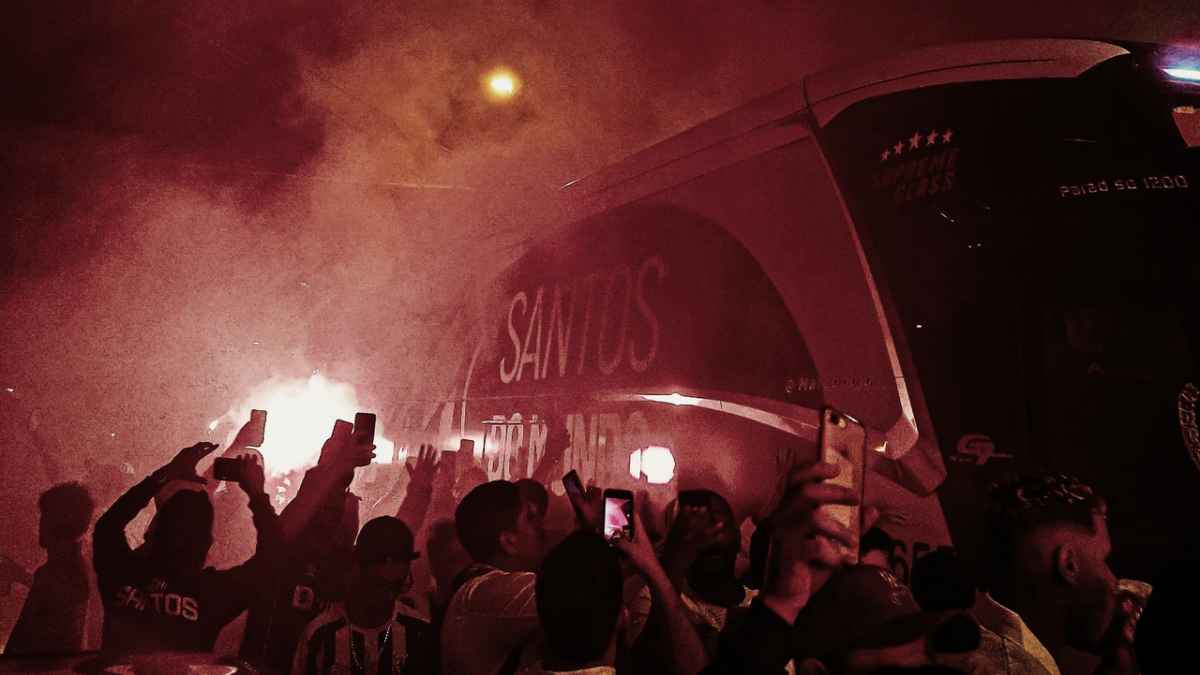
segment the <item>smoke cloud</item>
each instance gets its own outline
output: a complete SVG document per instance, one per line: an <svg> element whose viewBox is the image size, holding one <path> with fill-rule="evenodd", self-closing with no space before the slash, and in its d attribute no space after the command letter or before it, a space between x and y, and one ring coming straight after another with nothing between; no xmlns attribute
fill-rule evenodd
<svg viewBox="0 0 1200 675"><path fill-rule="evenodd" d="M507 264L555 213L557 186L817 69L935 42L1026 35L1093 35L1165 41L1195 37L1200 25L1194 1L1100 7L1091 2L1012 2L981 8L943 0L921 3L719 2L365 2L88 2L43 0L8 9L0 68L9 87L0 130L0 212L6 220L0 235L0 385L0 389L4 479L34 471L10 499L27 501L50 480L28 456L27 413L39 409L41 431L60 445L66 478L81 472L84 457L131 461L145 471L203 434L207 424L271 376L304 377L316 368L332 379L357 383L360 401L382 410L449 384L432 363L456 359L474 328L456 323L463 294ZM502 106L488 102L480 93L480 77L496 65L509 67L524 80L520 97Z"/></svg>

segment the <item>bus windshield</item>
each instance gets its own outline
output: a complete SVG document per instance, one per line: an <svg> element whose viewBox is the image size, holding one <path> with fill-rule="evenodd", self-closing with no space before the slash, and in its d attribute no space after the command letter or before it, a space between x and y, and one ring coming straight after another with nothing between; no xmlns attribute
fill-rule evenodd
<svg viewBox="0 0 1200 675"><path fill-rule="evenodd" d="M1176 122L1189 103L1158 85L1132 58L1121 56L1075 79L985 82L921 89L865 101L845 111L824 130L824 141L887 306L890 322L928 406L934 434L950 472L939 493L956 544L970 557L980 538L981 496L992 481L1013 471L1048 470L1070 472L1092 483L1108 499L1114 570L1129 578L1149 574L1153 562L1172 554L1173 511L1200 507L1200 443L1196 443L1193 390L1200 381L1200 318L1196 313L1200 276L1200 158Z"/></svg>

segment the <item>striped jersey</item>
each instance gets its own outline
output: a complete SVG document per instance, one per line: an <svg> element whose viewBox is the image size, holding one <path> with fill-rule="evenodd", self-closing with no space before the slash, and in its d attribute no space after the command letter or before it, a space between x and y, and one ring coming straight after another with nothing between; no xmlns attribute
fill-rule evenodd
<svg viewBox="0 0 1200 675"><path fill-rule="evenodd" d="M391 620L377 627L366 628L355 625L349 620L344 603L334 603L307 625L300 639L292 666L292 675L325 675L335 673L354 675L404 675L430 672L432 665L433 636L428 620L418 612L397 600Z"/></svg>

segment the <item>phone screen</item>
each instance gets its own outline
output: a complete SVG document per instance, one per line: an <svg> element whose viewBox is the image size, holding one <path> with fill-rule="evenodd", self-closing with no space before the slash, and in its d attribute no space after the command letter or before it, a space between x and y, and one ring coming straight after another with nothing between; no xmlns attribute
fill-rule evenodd
<svg viewBox="0 0 1200 675"><path fill-rule="evenodd" d="M584 495L583 485L576 471L572 470L564 476L562 480L565 490L572 499L582 499Z"/></svg>
<svg viewBox="0 0 1200 675"><path fill-rule="evenodd" d="M609 489L604 492L604 538L611 541L618 536L630 541L634 538L633 517L633 495L629 490L623 490Z"/></svg>
<svg viewBox="0 0 1200 675"><path fill-rule="evenodd" d="M866 435L864 427L857 420L836 410L828 408L824 411L820 435L822 461L839 465L841 469L839 475L826 482L852 489L859 495L860 503L863 495ZM861 509L859 505L827 505L821 508L830 516L861 537ZM845 552L857 559L857 550Z"/></svg>
<svg viewBox="0 0 1200 675"><path fill-rule="evenodd" d="M251 411L250 420L251 428L253 433L246 445L253 447L261 447L265 441L265 431L267 416L267 410L255 409Z"/></svg>
<svg viewBox="0 0 1200 675"><path fill-rule="evenodd" d="M371 413L364 413L360 412L355 414L354 427L354 435L356 440L361 443L372 443L375 437L376 415Z"/></svg>
<svg viewBox="0 0 1200 675"><path fill-rule="evenodd" d="M240 477L240 463L238 459L234 458L218 458L214 460L213 471L213 476L216 480L227 481L237 481Z"/></svg>

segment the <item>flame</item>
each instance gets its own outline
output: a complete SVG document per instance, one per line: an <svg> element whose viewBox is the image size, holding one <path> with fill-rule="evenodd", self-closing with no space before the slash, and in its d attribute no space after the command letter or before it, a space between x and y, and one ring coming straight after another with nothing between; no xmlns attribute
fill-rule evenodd
<svg viewBox="0 0 1200 675"><path fill-rule="evenodd" d="M323 443L329 436L335 420L353 421L356 412L363 411L351 385L332 381L319 374L314 374L306 379L270 380L255 388L245 400L216 422L227 420L233 424L225 445L232 442L240 426L249 418L251 409L267 409L268 415L263 445L260 449L268 472L277 475L315 464ZM376 421L376 463L391 463L395 443L385 437L381 419Z"/></svg>

